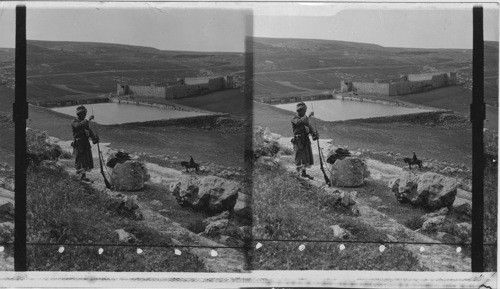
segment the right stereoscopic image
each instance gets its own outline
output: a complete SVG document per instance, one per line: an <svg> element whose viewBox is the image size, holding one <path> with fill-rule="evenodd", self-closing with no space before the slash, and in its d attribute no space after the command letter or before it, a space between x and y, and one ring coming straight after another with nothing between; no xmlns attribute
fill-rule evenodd
<svg viewBox="0 0 500 289"><path fill-rule="evenodd" d="M472 196L473 132L471 120L473 65L473 6L438 6L394 5L386 7L371 5L302 5L289 3L285 8L255 10L253 47L254 63L253 93L254 105L253 235L252 270L369 270L402 271L470 271L474 258L472 248ZM486 110L484 125L484 257L484 271L496 271L497 247L498 53L498 7L485 7L483 11L484 43L484 99Z"/></svg>

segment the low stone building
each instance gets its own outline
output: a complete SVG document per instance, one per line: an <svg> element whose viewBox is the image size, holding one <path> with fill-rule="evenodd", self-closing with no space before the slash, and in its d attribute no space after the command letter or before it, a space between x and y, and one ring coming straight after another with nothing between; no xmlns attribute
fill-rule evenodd
<svg viewBox="0 0 500 289"><path fill-rule="evenodd" d="M341 83L341 92L354 92L367 94L390 95L401 95L421 92L452 85L457 85L458 81L456 72L447 72L449 73L410 74L401 76L399 80L391 82L371 81L373 82L354 82L342 80Z"/></svg>

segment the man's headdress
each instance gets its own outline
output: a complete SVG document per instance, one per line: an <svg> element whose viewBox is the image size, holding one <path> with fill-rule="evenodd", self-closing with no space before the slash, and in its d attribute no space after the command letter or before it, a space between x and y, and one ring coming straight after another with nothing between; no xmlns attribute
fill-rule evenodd
<svg viewBox="0 0 500 289"><path fill-rule="evenodd" d="M301 102L297 104L297 106L296 111L298 112L302 110L306 110L307 108L306 104L303 102Z"/></svg>

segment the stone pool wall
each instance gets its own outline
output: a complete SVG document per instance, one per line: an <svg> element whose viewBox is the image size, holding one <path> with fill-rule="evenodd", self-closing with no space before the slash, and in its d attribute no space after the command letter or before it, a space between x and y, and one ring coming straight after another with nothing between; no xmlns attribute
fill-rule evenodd
<svg viewBox="0 0 500 289"><path fill-rule="evenodd" d="M324 100L327 99L334 99L334 96L331 94L316 94L318 95L298 96L274 97L271 96L267 97L263 97L255 98L255 100L262 103L271 104L277 104L290 103L304 101Z"/></svg>
<svg viewBox="0 0 500 289"><path fill-rule="evenodd" d="M79 99L61 100L50 100L34 101L30 101L30 104L38 106L50 108L52 107L73 106L73 105L101 103L107 103L109 102L109 98L105 97L98 97L96 98Z"/></svg>
<svg viewBox="0 0 500 289"><path fill-rule="evenodd" d="M340 121L343 122L348 122L346 121L355 122L360 122L381 123L402 122L425 123L432 122L438 120L441 115L447 113L454 113L450 110L435 110L437 111L415 113L409 114L398 115L378 117L366 118L355 119Z"/></svg>
<svg viewBox="0 0 500 289"><path fill-rule="evenodd" d="M223 117L230 117L230 114L224 114L220 113L218 114L206 115L200 116L188 117L172 119L158 120L149 121L141 122L133 122L121 124L117 124L116 126L125 126L130 125L135 126L139 125L144 126L149 126L153 127L158 126L181 125L190 126L204 126L213 124L218 118Z"/></svg>

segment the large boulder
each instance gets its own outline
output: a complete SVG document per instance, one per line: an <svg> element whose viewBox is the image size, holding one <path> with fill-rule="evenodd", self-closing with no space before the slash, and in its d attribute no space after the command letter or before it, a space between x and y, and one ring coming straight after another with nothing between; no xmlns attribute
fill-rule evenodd
<svg viewBox="0 0 500 289"><path fill-rule="evenodd" d="M336 160L333 165L329 165L329 169L331 173L331 180L333 185L343 187L358 187L363 185L365 177L369 176L368 175L368 171L366 165L363 161L358 158L352 157L348 157L348 158Z"/></svg>
<svg viewBox="0 0 500 289"><path fill-rule="evenodd" d="M135 191L143 189L145 182L149 180L150 177L144 164L140 162L136 161L127 161L123 163L117 163L112 170L111 176L113 184L116 190L125 191Z"/></svg>
<svg viewBox="0 0 500 289"><path fill-rule="evenodd" d="M397 179L394 179L389 182L389 187L395 195L398 201L402 203L409 203L414 205L428 208L432 210L436 210L445 207L452 207L456 197L458 184L456 180L442 175L430 172L428 172L418 175L407 173Z"/></svg>
<svg viewBox="0 0 500 289"><path fill-rule="evenodd" d="M228 180L214 176L198 177L190 176L171 183L169 187L169 190L176 199L179 205L183 206L190 207L196 210L202 210L217 213L227 210L232 211L237 201L239 192L241 191L241 185L237 182Z"/></svg>
<svg viewBox="0 0 500 289"><path fill-rule="evenodd" d="M57 160L62 153L62 148L58 145L51 139L47 135L46 131L35 130L37 129L26 128L26 136L27 152L28 163L32 165L37 165L41 162L45 160Z"/></svg>
<svg viewBox="0 0 500 289"><path fill-rule="evenodd" d="M201 235L211 237L224 236L228 236L240 240L244 239L246 233L227 218L229 218L229 212L226 211L218 215L203 220L203 224L206 226L204 231Z"/></svg>

